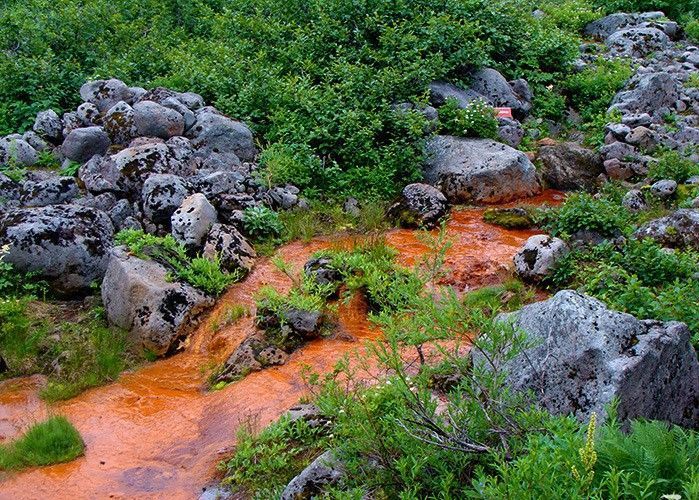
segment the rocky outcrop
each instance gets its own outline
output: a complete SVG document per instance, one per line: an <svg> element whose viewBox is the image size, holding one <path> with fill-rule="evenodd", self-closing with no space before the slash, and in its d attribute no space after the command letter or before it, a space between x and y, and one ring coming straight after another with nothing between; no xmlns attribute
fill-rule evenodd
<svg viewBox="0 0 699 500"><path fill-rule="evenodd" d="M256 255L255 251L242 234L236 230L233 226L216 223L212 225L206 240L204 247L203 255L211 259L218 258L221 265L224 269L232 272L237 270L246 273L252 269Z"/></svg>
<svg viewBox="0 0 699 500"><path fill-rule="evenodd" d="M55 205L39 208L23 208L9 210L0 214L0 246L8 245L10 251L4 258L20 271L32 271L50 282L53 289L62 294L81 293L87 292L94 281L99 282L104 275L113 238L113 226L108 216L103 212L91 208L71 205Z"/></svg>
<svg viewBox="0 0 699 500"><path fill-rule="evenodd" d="M542 175L548 186L556 189L569 190L576 190L580 189L591 190L596 186L598 176L604 171L600 155L573 142L565 142L551 146L542 146L539 151L539 157L543 164Z"/></svg>
<svg viewBox="0 0 699 500"><path fill-rule="evenodd" d="M607 405L616 397L619 401L617 410L620 420L639 418L663 420L687 427L699 427L699 364L695 350L691 345L688 328L682 323L639 320L630 315L609 310L601 301L579 293L567 290L559 292L551 299L529 305L516 312L500 316L500 321L505 321L524 332L537 345L524 351L498 368L507 370L507 383L516 391L531 390L541 406L556 414L572 414L585 421L594 411L604 419ZM484 355L475 353L473 362L484 363Z"/></svg>
<svg viewBox="0 0 699 500"><path fill-rule="evenodd" d="M234 351L225 363L221 371L216 378L216 382L232 382L248 375L249 373L262 370L267 367L279 365L286 363L289 355L284 350L266 340L262 334L259 332L245 339Z"/></svg>
<svg viewBox="0 0 699 500"><path fill-rule="evenodd" d="M436 226L443 217L447 214L448 208L448 203L446 197L437 189L430 185L417 183L407 185L403 190L400 198L395 204L390 207L388 212L390 216L396 220L402 225L409 227L419 227L432 228Z"/></svg>
<svg viewBox="0 0 699 500"><path fill-rule="evenodd" d="M450 203L493 203L531 196L539 192L540 186L534 166L525 154L506 145L485 139L471 139L448 136L436 136L429 141L427 147L427 158L424 172L426 181L440 190Z"/></svg>
<svg viewBox="0 0 699 500"><path fill-rule="evenodd" d="M523 119L528 115L532 105L531 104L532 95L528 85L525 80L518 80L514 82L508 82L497 70L490 68L484 68L474 73L471 77L471 89L486 97L487 101L492 105L496 107L510 107L514 116L519 119Z"/></svg>
<svg viewBox="0 0 699 500"><path fill-rule="evenodd" d="M281 500L309 500L321 495L325 488L337 483L341 480L345 473L343 464L332 450L328 450L318 457L286 486L281 495Z"/></svg>
<svg viewBox="0 0 699 500"><path fill-rule="evenodd" d="M117 247L111 252L107 269L101 288L102 298L108 320L115 325L130 331L148 349L156 355L163 355L177 348L178 342L195 326L198 315L213 304L213 300L187 284L171 281L168 277L168 270L153 260L143 260L131 255L122 247Z"/></svg>
<svg viewBox="0 0 699 500"><path fill-rule="evenodd" d="M562 240L558 238L545 235L536 235L529 238L520 250L515 255L513 259L516 271L519 276L528 281L538 282L550 276L553 272L560 259L568 253L569 249L568 245Z"/></svg>
<svg viewBox="0 0 699 500"><path fill-rule="evenodd" d="M652 238L663 246L673 248L693 248L699 250L699 209L680 209L667 216L650 221L639 228L633 235L639 239L648 238Z"/></svg>
<svg viewBox="0 0 699 500"><path fill-rule="evenodd" d="M217 212L202 193L196 193L184 199L181 205L173 214L171 218L172 232L173 237L188 248L193 249L197 249L201 247L212 226L217 221Z"/></svg>
<svg viewBox="0 0 699 500"><path fill-rule="evenodd" d="M654 52L667 48L670 43L669 37L662 31L656 28L650 27L644 28L630 28L617 31L610 35L605 42L614 56L642 58Z"/></svg>

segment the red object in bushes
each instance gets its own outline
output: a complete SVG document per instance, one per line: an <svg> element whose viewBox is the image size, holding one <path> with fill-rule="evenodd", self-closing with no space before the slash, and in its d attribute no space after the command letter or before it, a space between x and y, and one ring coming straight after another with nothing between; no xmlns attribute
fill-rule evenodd
<svg viewBox="0 0 699 500"><path fill-rule="evenodd" d="M508 107L497 107L493 109L495 109L498 118L505 118L512 119L513 117L512 113L512 109Z"/></svg>

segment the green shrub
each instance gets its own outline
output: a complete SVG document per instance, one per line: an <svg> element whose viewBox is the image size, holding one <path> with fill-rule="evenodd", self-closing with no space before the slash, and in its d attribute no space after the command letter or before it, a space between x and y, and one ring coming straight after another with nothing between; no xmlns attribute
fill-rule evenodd
<svg viewBox="0 0 699 500"><path fill-rule="evenodd" d="M264 150L260 157L259 162L260 169L258 174L268 187L290 183L302 189L306 195L311 197L315 194L312 190L314 185L326 185L329 181L320 177L333 173L328 169L324 169L321 161L307 145L289 145L278 143L271 145Z"/></svg>
<svg viewBox="0 0 699 500"><path fill-rule="evenodd" d="M609 1L603 0L594 0L594 4L603 10L607 14L618 12L637 12L662 11L668 16L673 19L680 19L687 16L699 17L699 8L693 0L613 0Z"/></svg>
<svg viewBox="0 0 699 500"><path fill-rule="evenodd" d="M206 293L216 296L220 295L228 286L242 277L242 272L238 270L230 273L222 271L218 257L211 259L200 257L190 257L184 246L179 243L170 235L160 237L145 233L140 230L127 229L119 232L115 237L115 242L126 247L139 258L146 259L151 258L164 265L172 273L172 277L184 281Z"/></svg>
<svg viewBox="0 0 699 500"><path fill-rule="evenodd" d="M275 238L279 236L283 230L283 226L279 218L278 213L264 206L248 207L244 211L244 216L243 225L247 234L254 239Z"/></svg>
<svg viewBox="0 0 699 500"><path fill-rule="evenodd" d="M667 151L660 155L657 162L653 162L650 164L648 176L651 180L656 181L666 179L672 179L679 183L683 183L688 179L693 176L699 175L699 164L683 156L676 151Z"/></svg>
<svg viewBox="0 0 699 500"><path fill-rule="evenodd" d="M472 102L465 108L460 108L456 99L450 97L443 106L439 108L439 116L440 130L443 134L466 137L497 139L498 135L498 123L495 117L495 112L493 108L481 100L476 100Z"/></svg>
<svg viewBox="0 0 699 500"><path fill-rule="evenodd" d="M587 193L574 193L567 198L564 204L556 209L552 209L547 217L544 225L553 236L571 235L579 231L586 230L593 231L605 236L612 236L620 234L627 230L630 216L625 208L605 198L596 198Z"/></svg>
<svg viewBox="0 0 699 500"><path fill-rule="evenodd" d="M47 465L70 461L82 455L84 450L84 444L77 430L64 416L54 416L43 422L32 425L21 437L10 443L0 445L0 469L7 470L15 470L33 466Z"/></svg>
<svg viewBox="0 0 699 500"><path fill-rule="evenodd" d="M571 75L564 81L562 85L570 103L579 111L583 120L590 121L597 115L605 113L615 95L629 79L633 73L633 69L630 63L623 59L608 60L600 57L595 63L582 71Z"/></svg>
<svg viewBox="0 0 699 500"><path fill-rule="evenodd" d="M695 43L699 43L699 19L693 19L686 23L684 27L685 33L688 39ZM689 75L691 80L694 76L693 81L697 81L696 74ZM699 81L698 84L693 85L695 86L699 86Z"/></svg>
<svg viewBox="0 0 699 500"><path fill-rule="evenodd" d="M282 417L278 421L267 427L260 433L256 435L244 427L238 432L235 455L229 460L221 463L219 468L227 472L223 483L238 492L256 493L255 498L271 498L279 496L284 485L300 472L318 455L323 452L330 441L324 427L310 427L303 419L292 422L286 417Z"/></svg>
<svg viewBox="0 0 699 500"><path fill-rule="evenodd" d="M549 20L531 17L532 2L471 0L363 1L194 0L185 3L150 0L95 0L84 6L71 1L29 0L23 3L12 0L0 13L0 135L29 128L37 112L50 107L60 113L74 108L79 102L78 88L89 77L118 77L132 85L169 87L197 91L222 111L251 125L262 144L276 145L267 160L273 179L285 182L294 171L310 195L321 192L342 196L391 198L407 183L420 179L427 119L418 111L397 112L393 104L403 102L424 103L429 82L440 79L466 84L469 70L486 65L496 66L508 78L527 77L536 90L557 81L578 53L579 36L571 32L583 21L587 7L566 3L564 15L551 8Z"/></svg>
<svg viewBox="0 0 699 500"><path fill-rule="evenodd" d="M38 297L44 297L48 291L48 283L39 278L39 274L35 272L18 272L10 263L5 261L4 257L9 249L6 247L0 247L0 297L6 297L4 298L29 296Z"/></svg>

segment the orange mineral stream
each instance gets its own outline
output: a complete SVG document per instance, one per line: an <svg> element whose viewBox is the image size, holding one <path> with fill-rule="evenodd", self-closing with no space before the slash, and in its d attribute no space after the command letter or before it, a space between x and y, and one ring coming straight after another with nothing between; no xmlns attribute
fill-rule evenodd
<svg viewBox="0 0 699 500"><path fill-rule="evenodd" d="M368 323L363 302L356 300L339 310L340 334L334 338L313 341L294 353L285 365L257 372L218 391L205 391L206 376L253 330L252 317L246 317L214 333L212 323L227 306L241 304L253 312L255 291L267 283L284 292L291 285L287 277L280 273L268 259L260 261L246 280L234 286L224 295L195 332L183 352L124 374L115 383L90 390L70 400L49 407L37 396L44 379L38 376L0 382L0 442L14 438L33 422L45 419L48 414L64 414L78 429L86 444L85 456L68 463L32 469L0 477L0 499L164 498L171 499L194 499L216 475L215 464L231 453L238 427L253 422L258 426L266 425L296 403L307 392L300 374L304 364L319 372L328 372L342 356L356 352L361 355L363 340L376 338L380 333ZM507 230L482 222L482 210L455 210L446 228L452 244L445 263L450 272L447 282L461 291L499 282L508 271L512 256L533 231ZM387 242L399 251L401 264L411 265L428 250L412 230L393 230L386 234ZM308 243L291 243L279 249L278 255L298 269L312 253L333 244L333 239L318 239ZM548 192L527 202L534 204L560 201L559 193Z"/></svg>

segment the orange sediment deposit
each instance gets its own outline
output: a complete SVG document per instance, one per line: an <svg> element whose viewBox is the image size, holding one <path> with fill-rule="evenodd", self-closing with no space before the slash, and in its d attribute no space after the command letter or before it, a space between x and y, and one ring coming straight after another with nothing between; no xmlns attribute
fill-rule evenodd
<svg viewBox="0 0 699 500"><path fill-rule="evenodd" d="M70 400L47 407L38 397L42 377L30 377L0 383L0 443L15 437L34 421L42 420L49 414L63 414L77 427L86 444L85 456L68 463L32 469L0 477L0 499L162 498L173 499L195 499L216 474L215 464L226 457L235 443L237 428L250 422L264 427L308 393L301 374L304 365L319 373L330 372L337 361L347 354L362 350L363 341L377 338L380 332L368 322L364 301L357 299L339 309L339 332L330 338L314 340L291 355L287 364L250 374L242 380L217 391L206 391L207 377L253 329L254 295L264 285L271 285L281 291L289 290L292 282L267 259L260 261L245 281L230 288L192 335L183 352L124 374L113 384L92 389ZM513 254L534 231L508 230L483 223L481 210L455 210L446 227L452 244L445 259L450 274L446 281L462 291L499 281L507 273ZM400 263L411 266L428 250L412 230L391 230L386 235L387 242L398 250ZM316 251L334 244L332 239L320 239L307 243L291 243L279 249L278 255L297 269ZM213 322L227 307L241 305L252 312L233 323L214 331ZM527 203L558 202L550 192Z"/></svg>

